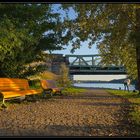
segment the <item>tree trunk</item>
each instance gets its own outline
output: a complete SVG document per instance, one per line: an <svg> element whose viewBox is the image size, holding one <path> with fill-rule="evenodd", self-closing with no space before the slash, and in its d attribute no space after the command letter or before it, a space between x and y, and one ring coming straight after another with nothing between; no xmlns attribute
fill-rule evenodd
<svg viewBox="0 0 140 140"><path fill-rule="evenodd" d="M136 36L136 58L137 64L138 78L138 85L139 95L140 93L140 9L138 9L140 8L136 9L136 28L135 32Z"/></svg>

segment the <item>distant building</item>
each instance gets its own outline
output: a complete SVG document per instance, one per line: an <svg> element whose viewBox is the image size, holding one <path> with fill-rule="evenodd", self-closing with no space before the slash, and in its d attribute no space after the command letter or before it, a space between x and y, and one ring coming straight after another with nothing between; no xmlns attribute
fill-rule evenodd
<svg viewBox="0 0 140 140"><path fill-rule="evenodd" d="M63 54L52 54L51 61L51 72L52 72L59 75L60 74L60 70L61 64L65 63L67 66L69 63L69 62L66 57L63 56Z"/></svg>

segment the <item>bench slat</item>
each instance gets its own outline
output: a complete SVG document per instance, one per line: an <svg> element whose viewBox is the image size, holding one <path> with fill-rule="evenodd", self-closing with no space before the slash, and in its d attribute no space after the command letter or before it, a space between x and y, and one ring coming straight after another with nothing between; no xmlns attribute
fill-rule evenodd
<svg viewBox="0 0 140 140"><path fill-rule="evenodd" d="M21 90L25 89L29 89L29 85L27 80L26 79L22 79L10 78L0 78L0 90L4 91L2 90L6 91L4 90L20 90L23 89Z"/></svg>
<svg viewBox="0 0 140 140"><path fill-rule="evenodd" d="M8 78L0 78L0 92L3 96L3 99L7 99L5 100L15 97L19 97L27 95L38 94L42 92L42 89L31 89L29 88L29 84L27 80L25 79Z"/></svg>
<svg viewBox="0 0 140 140"><path fill-rule="evenodd" d="M22 96L28 95L37 94L42 92L42 89L34 90L31 89L31 90L15 91L8 91L0 92L4 95L4 99L13 97Z"/></svg>

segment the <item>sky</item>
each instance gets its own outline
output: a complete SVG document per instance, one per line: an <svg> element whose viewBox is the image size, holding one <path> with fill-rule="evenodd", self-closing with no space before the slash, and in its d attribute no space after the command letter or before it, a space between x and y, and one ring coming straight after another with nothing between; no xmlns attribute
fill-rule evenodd
<svg viewBox="0 0 140 140"><path fill-rule="evenodd" d="M92 54L98 54L98 48L97 50L96 45L93 45L92 48L88 48L88 42L84 42L84 44L83 42L80 48L81 49L76 49L74 53L73 54L78 55L78 54L80 55L84 55L87 54L85 55ZM64 55L68 54L72 54L70 51L72 48L72 46L65 46L66 49L65 50L53 51L52 52L52 53L57 54L64 54Z"/></svg>
<svg viewBox="0 0 140 140"><path fill-rule="evenodd" d="M88 48L88 41L81 43L81 45L80 49L76 49L74 53L72 53L77 55L80 54L78 55L87 54L98 54L98 49L97 51L96 45L93 45L91 49ZM59 51L53 51L52 53L58 54L62 54L66 55L67 54L71 54L70 49L71 51L72 47L71 45L67 46L63 46L67 49ZM53 12L59 13L57 12L61 13L61 18L63 21L63 19L66 15L64 11L60 9L59 8L60 4L54 4L53 8ZM69 10L68 15L70 19L73 19L77 16L72 8L70 9Z"/></svg>
<svg viewBox="0 0 140 140"><path fill-rule="evenodd" d="M109 81L115 79L122 79L126 78L126 75L74 75L74 80L98 80ZM78 55L86 55L91 54L89 55L94 54L92 55L97 54L99 53L97 48L95 43L91 48L88 48L88 41L85 42L83 42L80 47L80 49L76 49L74 53L73 54ZM64 54L62 55L72 54L70 51L71 51L72 47L70 44L69 46L65 46L63 47L67 49L63 50L55 51L52 51L53 54ZM60 12L62 15L62 21L65 16L66 16L63 10L59 10L59 4L54 4L54 11L52 12ZM76 16L73 10L71 8L70 11L68 14L71 19L75 18Z"/></svg>

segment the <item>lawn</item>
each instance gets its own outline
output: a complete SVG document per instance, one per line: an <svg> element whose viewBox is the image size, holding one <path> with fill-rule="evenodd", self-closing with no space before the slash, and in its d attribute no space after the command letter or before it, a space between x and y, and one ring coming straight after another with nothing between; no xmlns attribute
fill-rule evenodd
<svg viewBox="0 0 140 140"><path fill-rule="evenodd" d="M77 96L81 93L85 92L87 90L83 88L71 87L67 87L69 88L65 88L62 92L63 95L68 95Z"/></svg>
<svg viewBox="0 0 140 140"><path fill-rule="evenodd" d="M130 92L119 90L107 90L108 92L114 95L117 95L125 98L130 102L133 104L131 105L133 109L130 113L129 116L130 114L130 119L134 121L133 122L137 125L140 126L140 94L137 93L139 92L134 92L130 91Z"/></svg>

